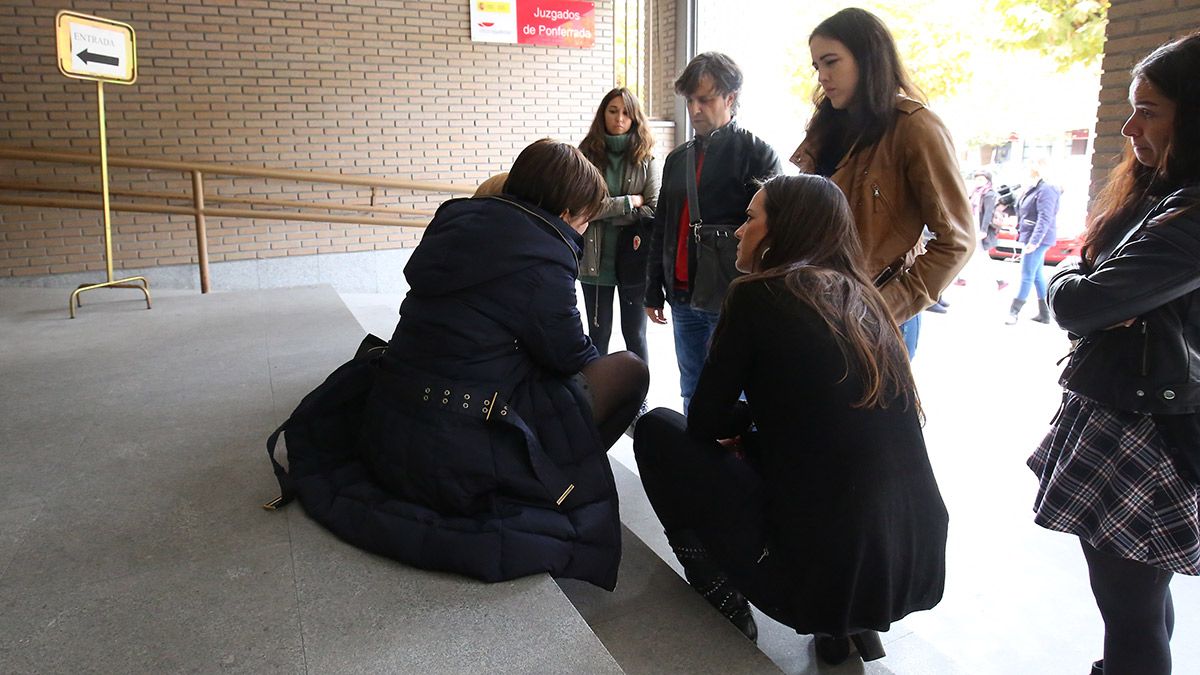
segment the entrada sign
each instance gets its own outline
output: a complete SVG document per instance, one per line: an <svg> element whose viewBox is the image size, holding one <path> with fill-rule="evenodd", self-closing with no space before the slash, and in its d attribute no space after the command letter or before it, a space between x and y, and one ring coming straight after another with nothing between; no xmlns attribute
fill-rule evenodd
<svg viewBox="0 0 1200 675"><path fill-rule="evenodd" d="M558 46L581 48L592 48L595 40L595 14L594 3L569 0L471 0L471 37L473 41Z"/></svg>
<svg viewBox="0 0 1200 675"><path fill-rule="evenodd" d="M56 14L57 58L58 66L63 75L74 78L128 84L132 84L136 78L136 54L135 35L132 27L124 23L64 10Z"/></svg>

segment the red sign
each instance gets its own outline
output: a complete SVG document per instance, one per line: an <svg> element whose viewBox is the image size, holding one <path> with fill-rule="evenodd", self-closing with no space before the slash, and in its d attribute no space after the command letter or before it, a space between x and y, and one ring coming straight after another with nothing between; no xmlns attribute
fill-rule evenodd
<svg viewBox="0 0 1200 675"><path fill-rule="evenodd" d="M548 45L581 48L592 48L595 40L595 14L594 3L565 0L516 0L518 34L517 39L518 44Z"/></svg>

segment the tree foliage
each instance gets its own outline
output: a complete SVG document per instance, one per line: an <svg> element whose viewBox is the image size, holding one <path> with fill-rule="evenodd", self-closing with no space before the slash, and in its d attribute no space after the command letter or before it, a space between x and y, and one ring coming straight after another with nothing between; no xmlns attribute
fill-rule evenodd
<svg viewBox="0 0 1200 675"><path fill-rule="evenodd" d="M1090 65L1098 60L1103 52L1109 0L996 0L996 9L1002 13L1004 30L995 38L998 43L1007 48L1031 49L1053 58L1062 71L1076 64Z"/></svg>
<svg viewBox="0 0 1200 675"><path fill-rule="evenodd" d="M891 0L838 0L830 4L798 3L795 12L797 25L814 27L821 20L844 6L859 6L882 18L895 39L902 60L915 82L931 100L941 100L955 94L972 76L968 66L970 53L976 42L976 37L962 30L959 12L947 11L950 4L945 0L908 0L902 3ZM806 95L816 86L806 40L792 44L789 55L797 64L794 80L797 90L802 89Z"/></svg>

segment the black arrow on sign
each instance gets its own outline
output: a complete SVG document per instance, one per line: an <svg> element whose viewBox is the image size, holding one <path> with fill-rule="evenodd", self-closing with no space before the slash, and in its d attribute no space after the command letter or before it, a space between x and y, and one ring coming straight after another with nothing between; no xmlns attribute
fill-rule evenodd
<svg viewBox="0 0 1200 675"><path fill-rule="evenodd" d="M100 54L95 54L90 52L86 49L77 54L78 58L85 63L93 62L115 66L119 66L119 58Z"/></svg>

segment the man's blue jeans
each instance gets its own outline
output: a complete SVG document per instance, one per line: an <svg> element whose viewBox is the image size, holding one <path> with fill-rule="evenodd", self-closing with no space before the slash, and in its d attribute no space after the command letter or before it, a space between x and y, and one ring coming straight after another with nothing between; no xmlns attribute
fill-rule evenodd
<svg viewBox="0 0 1200 675"><path fill-rule="evenodd" d="M694 308L685 303L670 303L676 355L680 374L680 384L685 414L698 382L706 357L710 341L718 321L719 313Z"/></svg>
<svg viewBox="0 0 1200 675"><path fill-rule="evenodd" d="M1021 281L1016 300L1024 300L1028 297L1031 287L1035 287L1039 300L1047 297L1047 285L1043 269L1045 256L1051 244L1045 244L1022 254L1021 263Z"/></svg>

